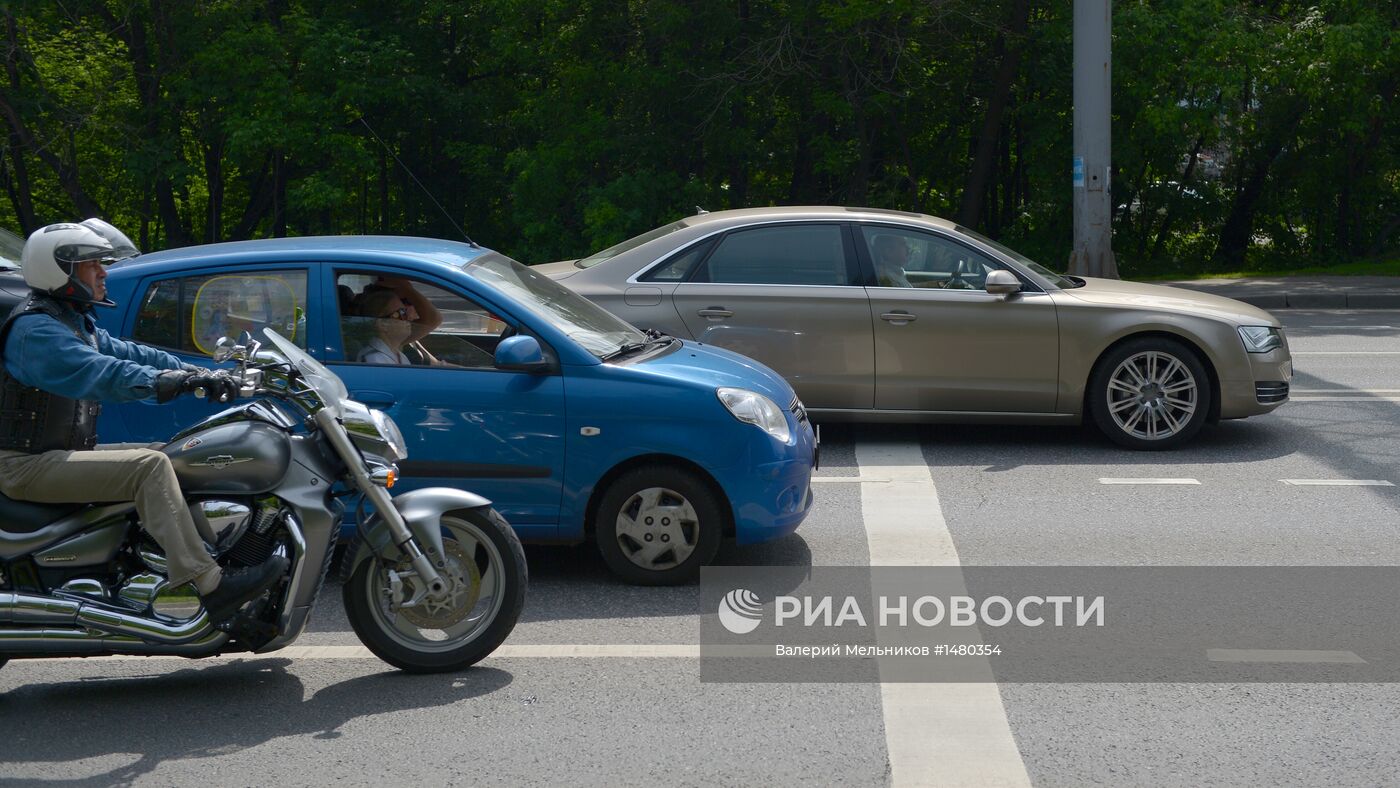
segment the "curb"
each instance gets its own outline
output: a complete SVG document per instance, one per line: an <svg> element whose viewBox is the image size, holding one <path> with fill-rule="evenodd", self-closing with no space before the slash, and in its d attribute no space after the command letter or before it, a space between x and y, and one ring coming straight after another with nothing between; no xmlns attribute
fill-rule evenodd
<svg viewBox="0 0 1400 788"><path fill-rule="evenodd" d="M1265 309L1400 309L1400 292L1362 293L1266 293L1233 295L1200 288L1199 292L1206 292L1224 296Z"/></svg>

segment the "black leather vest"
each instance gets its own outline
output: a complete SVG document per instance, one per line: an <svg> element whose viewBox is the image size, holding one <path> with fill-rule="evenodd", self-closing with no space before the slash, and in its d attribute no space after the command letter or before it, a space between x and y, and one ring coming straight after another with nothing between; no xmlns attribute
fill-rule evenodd
<svg viewBox="0 0 1400 788"><path fill-rule="evenodd" d="M25 385L10 375L3 362L3 354L12 326L21 315L42 314L51 317L96 349L96 336L89 332L82 315L66 304L45 295L35 294L16 308L0 328L0 449L36 453L54 450L91 450L97 443L96 422L101 409L100 403L90 400L74 400Z"/></svg>

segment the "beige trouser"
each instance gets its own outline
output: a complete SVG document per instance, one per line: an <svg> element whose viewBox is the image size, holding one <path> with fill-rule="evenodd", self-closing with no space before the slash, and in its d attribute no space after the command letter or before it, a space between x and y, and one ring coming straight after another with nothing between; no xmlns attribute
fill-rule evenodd
<svg viewBox="0 0 1400 788"><path fill-rule="evenodd" d="M12 499L42 503L135 502L141 525L164 551L168 562L168 580L173 587L193 580L200 594L214 590L222 574L206 549L180 493L179 483L169 458L161 452L147 448L99 449L80 451L55 450L40 454L0 451L0 491Z"/></svg>

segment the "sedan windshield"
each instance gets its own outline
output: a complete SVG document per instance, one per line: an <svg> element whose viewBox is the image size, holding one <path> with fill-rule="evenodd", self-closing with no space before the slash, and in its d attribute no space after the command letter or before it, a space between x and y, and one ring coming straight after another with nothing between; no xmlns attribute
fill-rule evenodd
<svg viewBox="0 0 1400 788"><path fill-rule="evenodd" d="M585 348L588 352L601 359L614 353L625 345L644 343L647 337L632 326L545 276L509 258L494 252L479 257L464 265L463 270L469 275L503 291Z"/></svg>
<svg viewBox="0 0 1400 788"><path fill-rule="evenodd" d="M686 222L682 220L649 231L602 250L594 254L579 260L574 264L577 268L586 269L627 251L688 226Z"/></svg>
<svg viewBox="0 0 1400 788"><path fill-rule="evenodd" d="M1044 279L1050 284L1061 289L1070 289L1082 286L1083 283L1058 273L1040 264L1026 256L998 242L965 227L957 226L957 231L969 236L994 249L1025 267Z"/></svg>

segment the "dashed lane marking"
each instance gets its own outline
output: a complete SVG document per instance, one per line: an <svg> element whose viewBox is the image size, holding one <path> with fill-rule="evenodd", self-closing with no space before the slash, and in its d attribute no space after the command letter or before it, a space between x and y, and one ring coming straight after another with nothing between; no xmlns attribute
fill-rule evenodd
<svg viewBox="0 0 1400 788"><path fill-rule="evenodd" d="M1113 478L1099 477L1098 482L1104 485L1201 485L1200 481L1193 478Z"/></svg>
<svg viewBox="0 0 1400 788"><path fill-rule="evenodd" d="M1295 486L1369 486L1390 487L1394 486L1391 481L1381 480L1349 479L1280 479L1283 484Z"/></svg>
<svg viewBox="0 0 1400 788"><path fill-rule="evenodd" d="M1207 660L1213 662L1248 663L1269 663L1346 664L1367 664L1365 660L1350 651L1305 650L1233 649L1212 648L1206 650Z"/></svg>

